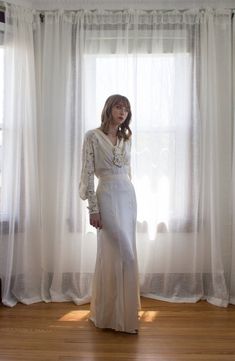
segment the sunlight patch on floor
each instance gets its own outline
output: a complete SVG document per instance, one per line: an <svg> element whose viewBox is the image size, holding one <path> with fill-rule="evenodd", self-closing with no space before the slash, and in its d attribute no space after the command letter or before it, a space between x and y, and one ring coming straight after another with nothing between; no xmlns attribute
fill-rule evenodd
<svg viewBox="0 0 235 361"><path fill-rule="evenodd" d="M159 314L159 311L140 311L138 312L140 320L146 322L152 322L156 319Z"/></svg>
<svg viewBox="0 0 235 361"><path fill-rule="evenodd" d="M84 321L88 319L90 312L89 310L75 310L77 311L72 311L64 315L64 316L59 319L59 321L69 322L76 321Z"/></svg>
<svg viewBox="0 0 235 361"><path fill-rule="evenodd" d="M75 310L77 311L73 311L69 312L60 318L59 321L63 322L84 321L88 320L90 314L90 310ZM152 322L158 317L159 313L159 311L140 311L138 312L139 318L140 320L146 322Z"/></svg>

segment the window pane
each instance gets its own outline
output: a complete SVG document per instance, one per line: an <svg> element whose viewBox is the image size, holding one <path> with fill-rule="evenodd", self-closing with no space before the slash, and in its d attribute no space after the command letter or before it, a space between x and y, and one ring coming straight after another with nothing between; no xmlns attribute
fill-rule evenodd
<svg viewBox="0 0 235 361"><path fill-rule="evenodd" d="M100 114L105 101L109 95L119 93L127 96L131 102L133 116L131 126L134 135L133 140L134 151L132 157L134 172L134 180L138 201L138 220L148 222L150 232L153 238L157 224L165 224L168 230L184 228L188 225L192 216L190 212L192 201L192 146L191 142L192 132L191 101L192 97L190 83L192 72L191 54L186 53L142 54L128 55L92 54L86 55L85 64L85 125L87 129L95 128L100 125Z"/></svg>

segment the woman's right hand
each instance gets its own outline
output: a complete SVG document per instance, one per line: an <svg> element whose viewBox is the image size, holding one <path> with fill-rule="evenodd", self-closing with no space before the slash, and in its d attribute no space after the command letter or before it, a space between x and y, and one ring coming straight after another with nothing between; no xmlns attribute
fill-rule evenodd
<svg viewBox="0 0 235 361"><path fill-rule="evenodd" d="M100 213L92 213L94 214L90 214L90 225L91 225L97 229L99 228L100 230L102 227L102 225Z"/></svg>

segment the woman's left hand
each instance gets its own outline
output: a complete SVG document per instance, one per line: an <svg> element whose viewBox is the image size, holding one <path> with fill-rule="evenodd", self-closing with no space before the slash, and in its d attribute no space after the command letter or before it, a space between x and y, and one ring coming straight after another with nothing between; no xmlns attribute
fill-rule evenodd
<svg viewBox="0 0 235 361"><path fill-rule="evenodd" d="M102 227L102 225L100 213L92 213L94 214L90 214L90 225L94 226L97 230L97 228L101 229Z"/></svg>

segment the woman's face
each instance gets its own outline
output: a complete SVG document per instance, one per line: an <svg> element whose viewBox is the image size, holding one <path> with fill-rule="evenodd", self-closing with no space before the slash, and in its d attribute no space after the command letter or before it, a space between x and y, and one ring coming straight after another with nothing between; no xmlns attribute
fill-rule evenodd
<svg viewBox="0 0 235 361"><path fill-rule="evenodd" d="M119 126L125 121L128 115L128 108L124 105L126 104L120 103L118 103L112 107L112 112L111 110L112 118L112 125Z"/></svg>

